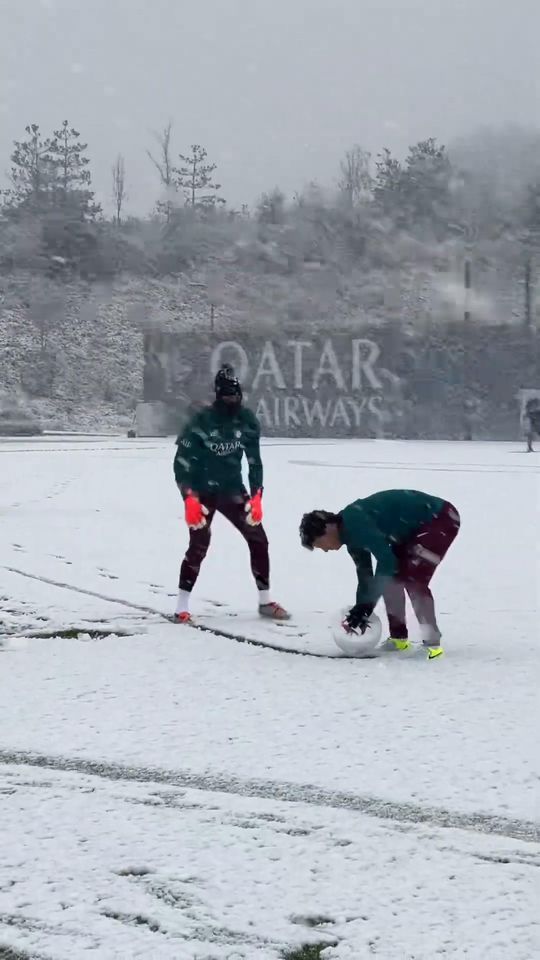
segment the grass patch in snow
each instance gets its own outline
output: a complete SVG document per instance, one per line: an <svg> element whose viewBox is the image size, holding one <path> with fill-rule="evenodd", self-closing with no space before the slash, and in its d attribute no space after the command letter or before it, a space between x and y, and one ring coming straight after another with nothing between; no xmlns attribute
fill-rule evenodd
<svg viewBox="0 0 540 960"><path fill-rule="evenodd" d="M296 948L283 954L283 960L322 960L322 951L331 945L327 943L325 944L311 944Z"/></svg>
<svg viewBox="0 0 540 960"><path fill-rule="evenodd" d="M39 632L25 633L24 636L30 639L72 639L89 638L93 640L117 636L120 637L126 637L132 635L121 630L116 629L112 630L101 630L81 628L68 628L66 629L54 630Z"/></svg>
<svg viewBox="0 0 540 960"><path fill-rule="evenodd" d="M103 910L102 915L108 918L122 923L128 926L145 926L153 933L157 933L161 932L161 928L158 922L151 919L140 914L126 914L116 911Z"/></svg>
<svg viewBox="0 0 540 960"><path fill-rule="evenodd" d="M33 960L39 956L36 954L30 954L24 951L16 950L9 947L0 945L0 960Z"/></svg>

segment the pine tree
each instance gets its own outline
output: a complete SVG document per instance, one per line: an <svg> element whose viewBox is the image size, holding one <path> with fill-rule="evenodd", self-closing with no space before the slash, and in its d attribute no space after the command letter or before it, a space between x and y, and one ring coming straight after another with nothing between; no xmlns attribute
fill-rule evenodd
<svg viewBox="0 0 540 960"><path fill-rule="evenodd" d="M402 204L402 199L404 172L400 162L392 156L388 149L384 148L383 153L379 154L376 163L376 175L374 185L374 197L386 214L394 215Z"/></svg>
<svg viewBox="0 0 540 960"><path fill-rule="evenodd" d="M448 222L448 213L450 202L450 182L452 173L450 162L444 146L439 146L433 137L410 147L406 162L404 186L411 217L415 222L422 221L443 224Z"/></svg>
<svg viewBox="0 0 540 960"><path fill-rule="evenodd" d="M439 231L448 227L452 200L450 186L452 175L451 165L444 146L438 146L434 138L429 138L410 147L404 166L385 149L377 161L374 194L375 199L386 214L392 217L399 226L409 229L421 225L429 225Z"/></svg>
<svg viewBox="0 0 540 960"><path fill-rule="evenodd" d="M38 124L31 124L25 127L27 140L14 141L14 149L11 158L12 167L10 174L11 187L5 194L5 207L8 212L19 211L38 214L49 208L53 201L56 172L52 153L53 141L48 138L44 139Z"/></svg>
<svg viewBox="0 0 540 960"><path fill-rule="evenodd" d="M82 220L93 220L100 211L100 206L94 202L94 193L91 188L91 175L89 169L89 160L85 153L89 144L80 142L80 133L65 120L60 129L54 131L52 141L50 145L50 152L55 171L55 188L56 202L60 207L69 205L73 212L78 209Z"/></svg>
<svg viewBox="0 0 540 960"><path fill-rule="evenodd" d="M201 145L193 144L189 155L179 155L182 166L173 168L174 181L177 187L185 192L187 204L193 209L214 206L219 203L225 203L224 199L217 195L222 186L213 182L212 175L217 168L216 164L206 163L207 157L207 152Z"/></svg>
<svg viewBox="0 0 540 960"><path fill-rule="evenodd" d="M43 138L38 124L28 125L25 129L27 139L14 142L14 150L11 156L12 166L10 176L12 188L5 193L5 210L12 214L16 212L40 216L47 214L69 210L69 217L92 221L100 210L94 200L89 169L89 161L85 154L88 145L80 142L80 134L65 121L60 129L55 130L52 137Z"/></svg>

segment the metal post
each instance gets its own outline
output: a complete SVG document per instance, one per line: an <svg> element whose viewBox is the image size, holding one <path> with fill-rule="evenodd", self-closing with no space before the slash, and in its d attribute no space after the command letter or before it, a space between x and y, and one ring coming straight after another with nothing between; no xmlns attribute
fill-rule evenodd
<svg viewBox="0 0 540 960"><path fill-rule="evenodd" d="M469 322L471 318L470 304L471 292L471 260L466 258L464 268L464 319L465 323Z"/></svg>
<svg viewBox="0 0 540 960"><path fill-rule="evenodd" d="M472 275L471 264L471 260L467 258L464 265L464 316L463 339L463 414L464 440L472 440L472 432L470 416L470 410L469 393L470 387L469 380L470 376L469 363L469 342L471 311L470 305L471 297L471 279Z"/></svg>
<svg viewBox="0 0 540 960"><path fill-rule="evenodd" d="M528 255L525 262L524 274L525 312L525 325L527 330L531 330L532 324L531 284L532 268L530 255Z"/></svg>

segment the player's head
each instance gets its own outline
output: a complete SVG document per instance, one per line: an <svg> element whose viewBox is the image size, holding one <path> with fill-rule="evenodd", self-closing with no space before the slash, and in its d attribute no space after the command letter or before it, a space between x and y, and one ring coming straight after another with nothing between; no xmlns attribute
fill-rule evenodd
<svg viewBox="0 0 540 960"><path fill-rule="evenodd" d="M235 375L234 370L230 365L224 365L216 374L214 385L215 389L216 401L228 408L233 410L241 404L242 400L242 390L240 382Z"/></svg>
<svg viewBox="0 0 540 960"><path fill-rule="evenodd" d="M340 530L341 521L339 515L323 510L315 510L303 515L300 525L300 536L302 545L310 550L320 549L326 552L340 549L342 545Z"/></svg>

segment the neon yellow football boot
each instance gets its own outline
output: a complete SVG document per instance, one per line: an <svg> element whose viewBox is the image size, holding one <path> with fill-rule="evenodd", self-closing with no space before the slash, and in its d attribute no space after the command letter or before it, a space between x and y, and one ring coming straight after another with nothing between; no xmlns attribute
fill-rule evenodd
<svg viewBox="0 0 540 960"><path fill-rule="evenodd" d="M383 650L390 652L398 652L405 651L409 649L411 645L409 639L397 639L389 637L383 644Z"/></svg>

